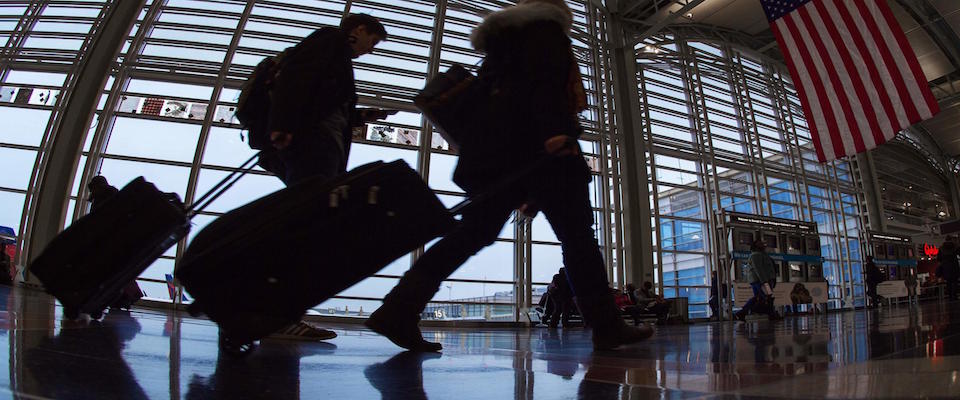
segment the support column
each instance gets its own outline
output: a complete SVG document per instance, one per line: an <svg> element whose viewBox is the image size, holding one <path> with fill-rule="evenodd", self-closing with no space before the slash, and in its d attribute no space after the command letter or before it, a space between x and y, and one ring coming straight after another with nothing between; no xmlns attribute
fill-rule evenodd
<svg viewBox="0 0 960 400"><path fill-rule="evenodd" d="M32 202L32 212L30 216L30 236L25 250L27 259L32 260L62 229L66 216L68 199L86 136L103 88L108 77L111 65L115 62L124 43L146 0L125 0L110 2L108 14L81 62L78 72L62 113L57 119L51 131L51 140L43 155L42 172L37 178L37 193Z"/></svg>
<svg viewBox="0 0 960 400"><path fill-rule="evenodd" d="M621 155L620 164L622 180L621 191L623 214L623 239L624 257L621 267L623 269L625 282L639 283L645 280L653 281L653 254L651 216L649 201L648 177L641 137L643 129L640 114L640 102L637 78L637 62L634 49L626 44L624 30L618 16L614 15L611 19L608 42L612 49L614 76L614 90L616 126L621 142Z"/></svg>
<svg viewBox="0 0 960 400"><path fill-rule="evenodd" d="M877 177L872 155L870 152L865 152L856 154L858 166L861 174L862 191L866 204L866 208L870 229L880 231L886 231L886 220L884 216L880 194L881 190Z"/></svg>

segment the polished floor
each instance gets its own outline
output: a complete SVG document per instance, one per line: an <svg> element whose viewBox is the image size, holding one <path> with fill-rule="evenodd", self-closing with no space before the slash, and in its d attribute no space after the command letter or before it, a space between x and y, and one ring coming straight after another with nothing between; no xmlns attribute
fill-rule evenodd
<svg viewBox="0 0 960 400"><path fill-rule="evenodd" d="M617 351L592 353L588 332L581 329L424 329L429 339L443 342L443 354L404 353L385 339L357 325L332 326L340 336L326 343L263 342L253 354L240 360L218 353L216 327L211 322L158 311L111 312L102 321L85 324L61 320L61 310L50 297L32 290L0 287L0 335L6 336L0 351L0 398L37 399L373 399L609 399L926 398L960 398L960 304L926 303L919 307L902 306L875 311L860 311L787 318L780 322L717 323L660 327L652 340Z"/></svg>

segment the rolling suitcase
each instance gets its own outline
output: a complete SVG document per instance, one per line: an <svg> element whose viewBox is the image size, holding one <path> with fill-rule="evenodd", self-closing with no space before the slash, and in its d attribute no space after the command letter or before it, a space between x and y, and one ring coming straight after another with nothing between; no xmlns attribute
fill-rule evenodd
<svg viewBox="0 0 960 400"><path fill-rule="evenodd" d="M205 314L221 327L221 344L228 350L235 347L241 352L253 342L299 320L308 309L346 289L421 245L453 228L456 222L419 175L401 160L389 163L377 162L360 167L332 181L308 180L279 191L223 215L199 232L185 252L175 275L195 301L187 309L194 315Z"/></svg>
<svg viewBox="0 0 960 400"><path fill-rule="evenodd" d="M168 249L189 233L191 217L205 208L255 166L256 154L235 171L222 180L190 207L186 207L176 195L162 192L142 177L135 178L104 204L78 220L54 238L28 268L43 284L46 291L57 298L63 306L66 318L75 319L82 313L89 314L94 319L100 319L105 308L125 299L124 290L148 267Z"/></svg>
<svg viewBox="0 0 960 400"><path fill-rule="evenodd" d="M457 223L454 216L471 206L505 189L545 162L550 157L543 157L504 179L486 192L447 210L419 175L402 161L370 163L330 181L309 180L281 190L225 214L199 232L186 250L176 273L178 279L195 301L187 309L194 315L205 314L221 327L220 344L226 351L241 355L251 349L253 342L300 320L306 311L368 277L398 258L455 228Z"/></svg>

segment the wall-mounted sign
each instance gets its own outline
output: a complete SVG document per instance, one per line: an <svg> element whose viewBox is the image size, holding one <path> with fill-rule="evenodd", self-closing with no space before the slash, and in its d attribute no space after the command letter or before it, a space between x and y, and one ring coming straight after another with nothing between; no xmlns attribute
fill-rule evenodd
<svg viewBox="0 0 960 400"><path fill-rule="evenodd" d="M924 251L924 254L927 256L932 258L937 256L939 252L939 248L934 245L930 245L926 243L925 242L923 247Z"/></svg>
<svg viewBox="0 0 960 400"><path fill-rule="evenodd" d="M749 214L727 213L730 222L736 224L758 225L776 228L783 228L797 230L805 232L817 232L817 227L816 223L798 221L776 218L767 217Z"/></svg>
<svg viewBox="0 0 960 400"><path fill-rule="evenodd" d="M877 232L870 232L869 237L871 241L890 241L906 243L909 243L913 240L909 237Z"/></svg>

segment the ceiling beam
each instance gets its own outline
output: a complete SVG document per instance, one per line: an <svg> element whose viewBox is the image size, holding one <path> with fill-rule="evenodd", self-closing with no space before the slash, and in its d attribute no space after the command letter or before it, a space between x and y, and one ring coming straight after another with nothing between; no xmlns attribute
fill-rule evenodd
<svg viewBox="0 0 960 400"><path fill-rule="evenodd" d="M662 19L634 38L630 44L632 48L647 38L657 33L670 24L679 17L689 12L706 0L688 0L686 4L677 11L670 13Z"/></svg>

